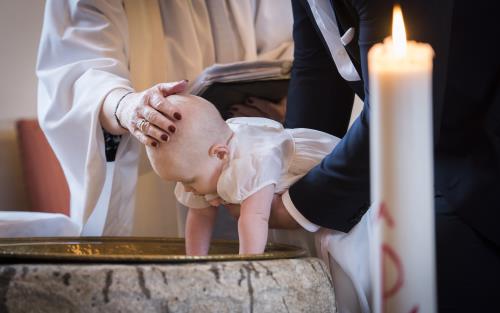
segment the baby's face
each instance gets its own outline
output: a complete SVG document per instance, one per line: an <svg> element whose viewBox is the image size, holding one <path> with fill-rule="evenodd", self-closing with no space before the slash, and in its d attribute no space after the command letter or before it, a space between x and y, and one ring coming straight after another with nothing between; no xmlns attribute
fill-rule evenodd
<svg viewBox="0 0 500 313"><path fill-rule="evenodd" d="M217 183L222 169L220 161L212 159L206 159L203 165L199 165L189 171L186 175L181 175L184 177L179 177L178 181L183 184L186 192L191 192L197 195L217 194Z"/></svg>
<svg viewBox="0 0 500 313"><path fill-rule="evenodd" d="M188 161L184 158L169 158L168 147L163 147L163 151L161 147L156 149L150 148L147 149L149 159L154 170L163 180L182 183L187 192L192 192L197 195L214 194L217 190L217 182L221 172L222 166L222 162L216 160L207 153L200 157L194 162L192 160Z"/></svg>

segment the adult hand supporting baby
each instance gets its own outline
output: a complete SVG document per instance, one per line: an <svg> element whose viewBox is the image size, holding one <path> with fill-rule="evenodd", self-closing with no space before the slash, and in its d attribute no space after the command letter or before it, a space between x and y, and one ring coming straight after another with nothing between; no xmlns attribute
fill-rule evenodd
<svg viewBox="0 0 500 313"><path fill-rule="evenodd" d="M285 96L279 103L275 103L268 100L252 97L246 99L245 104L236 104L230 107L230 111L233 117L262 117L272 119L281 123L283 123L285 119L287 98Z"/></svg>
<svg viewBox="0 0 500 313"><path fill-rule="evenodd" d="M269 220L269 224L270 228L283 229L297 229L301 227L295 220L288 212L282 200L282 194L275 194L272 201L271 206L271 212Z"/></svg>
<svg viewBox="0 0 500 313"><path fill-rule="evenodd" d="M170 136L174 134L176 130L174 122L182 119L180 112L166 98L167 96L182 92L187 88L187 81L183 81L170 83L160 83L152 87L141 92L130 92L125 94L118 100L114 104L114 111L116 123L123 128L120 133L123 134L123 130L127 130L138 139L142 143L154 147L158 146L159 143L168 141ZM117 133L116 131L110 133Z"/></svg>

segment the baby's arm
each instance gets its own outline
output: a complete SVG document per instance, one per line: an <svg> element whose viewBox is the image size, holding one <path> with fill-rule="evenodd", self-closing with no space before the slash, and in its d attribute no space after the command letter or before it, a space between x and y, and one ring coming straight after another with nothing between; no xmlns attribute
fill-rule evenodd
<svg viewBox="0 0 500 313"><path fill-rule="evenodd" d="M264 252L267 241L268 229L268 225L270 213L271 203L273 199L275 188L275 184L269 185L261 189L247 198L241 203L240 216L238 221L239 243L240 246L239 251L240 254L258 254Z"/></svg>
<svg viewBox="0 0 500 313"><path fill-rule="evenodd" d="M187 217L185 237L186 243L186 255L207 255L209 248L214 224L217 212L217 207L210 206L202 209L195 209L189 208Z"/></svg>

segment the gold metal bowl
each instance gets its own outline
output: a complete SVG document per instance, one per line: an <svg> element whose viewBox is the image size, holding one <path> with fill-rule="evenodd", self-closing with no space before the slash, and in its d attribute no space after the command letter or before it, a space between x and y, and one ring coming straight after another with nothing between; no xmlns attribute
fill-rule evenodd
<svg viewBox="0 0 500 313"><path fill-rule="evenodd" d="M213 241L208 256L185 256L185 239L177 238L133 237L37 237L35 238L0 238L0 259L8 262L31 261L58 262L187 262L210 261L255 260L294 258L307 256L305 250L297 247L283 244L268 243L265 253L252 255L238 255L238 241L218 240Z"/></svg>

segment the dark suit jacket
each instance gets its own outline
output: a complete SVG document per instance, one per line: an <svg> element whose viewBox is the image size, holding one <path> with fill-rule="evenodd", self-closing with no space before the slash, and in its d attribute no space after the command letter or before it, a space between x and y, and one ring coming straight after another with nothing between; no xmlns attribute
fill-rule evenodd
<svg viewBox="0 0 500 313"><path fill-rule="evenodd" d="M437 213L455 214L484 237L500 246L500 95L500 28L498 24L498 4L494 1L482 0L473 2L453 0L402 0L401 4L409 39L430 43L435 51L433 78L433 95L435 163L435 196ZM304 216L318 225L347 232L358 222L369 206L369 116L367 54L370 47L390 34L393 1L373 0L332 0L341 34L351 27L356 29L356 37L346 48L363 81L351 84L341 78L315 22L306 0L293 0L295 53L288 99L286 126L290 128L303 127L318 129L344 138L330 155L290 189L290 196L295 205ZM347 133L346 133L355 91L364 101L364 110Z"/></svg>

